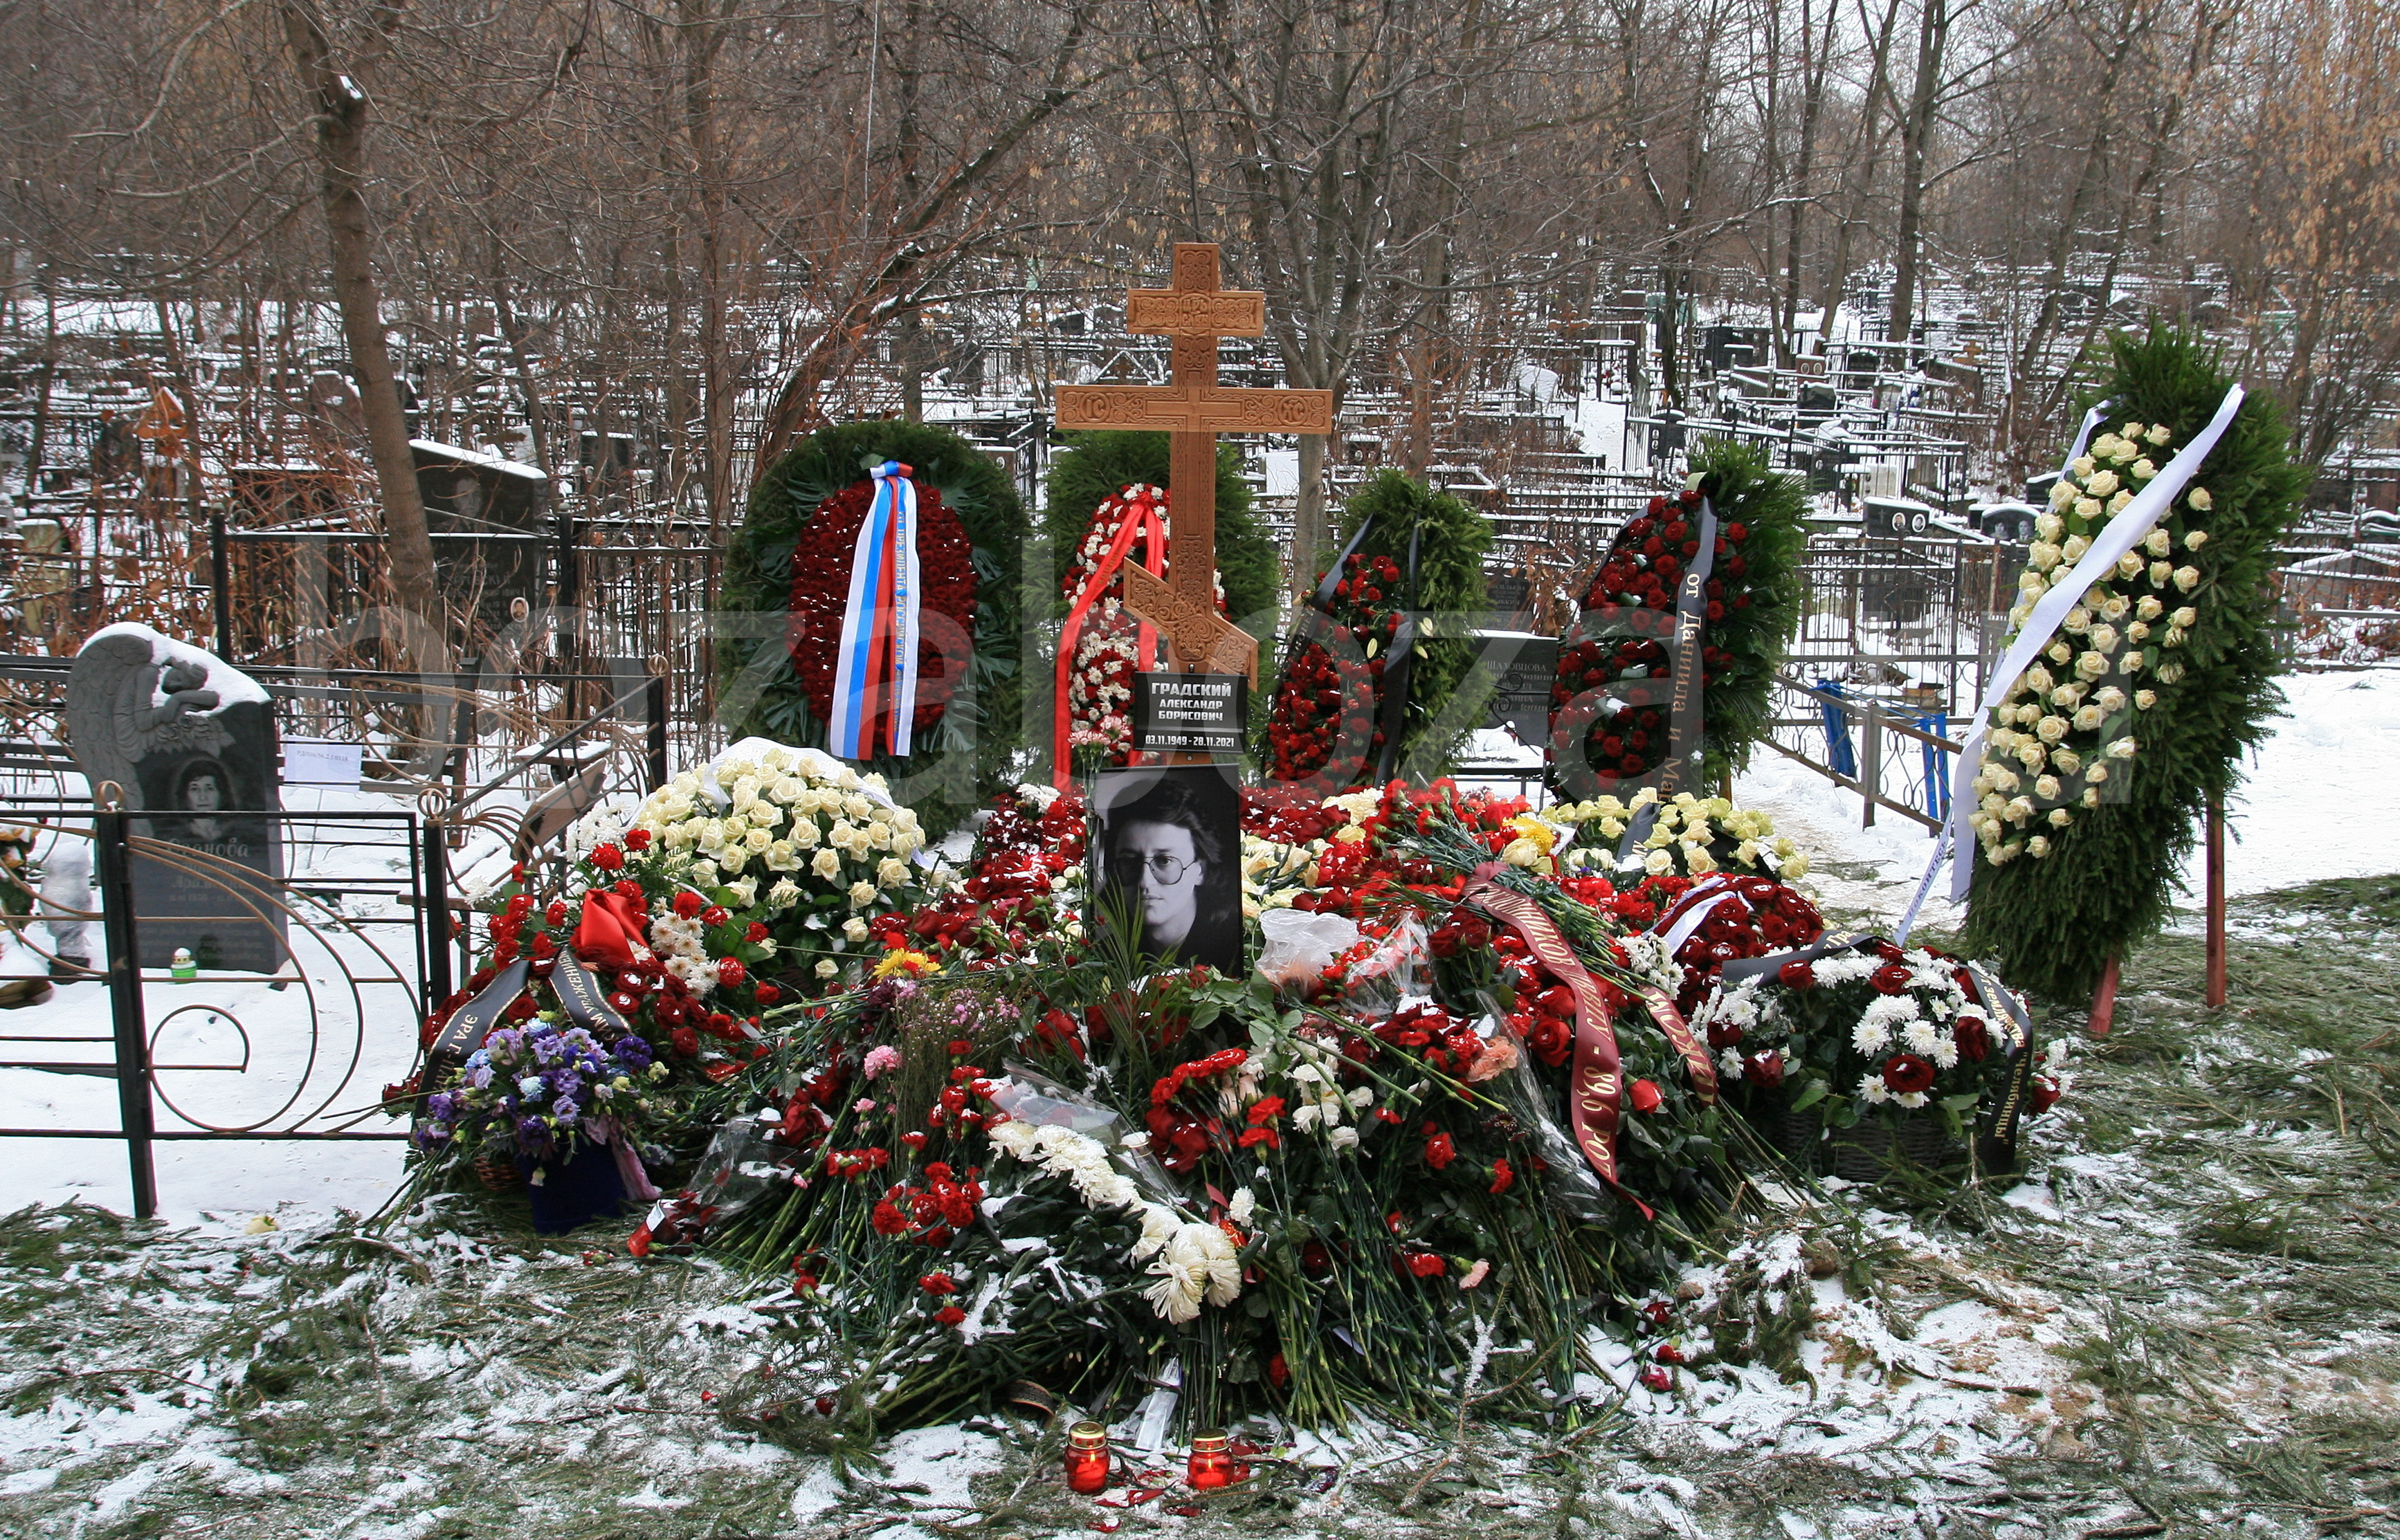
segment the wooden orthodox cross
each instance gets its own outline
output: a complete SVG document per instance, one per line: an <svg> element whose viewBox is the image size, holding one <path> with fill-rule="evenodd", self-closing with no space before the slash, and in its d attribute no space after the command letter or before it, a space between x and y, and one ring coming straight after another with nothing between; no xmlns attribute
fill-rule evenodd
<svg viewBox="0 0 2400 1540"><path fill-rule="evenodd" d="M1166 638L1178 667L1185 673L1241 672L1257 683L1256 640L1218 614L1215 600L1214 505L1217 436L1220 432L1330 433L1333 403L1330 390L1220 388L1216 384L1220 338L1263 334L1264 297L1261 293L1220 290L1220 248L1215 244L1180 243L1174 249L1172 288L1128 292L1127 331L1173 338L1171 384L1165 387L1102 385L1057 388L1056 403L1058 429L1166 429L1170 432L1169 574L1165 581L1130 562L1123 568L1125 608Z"/></svg>

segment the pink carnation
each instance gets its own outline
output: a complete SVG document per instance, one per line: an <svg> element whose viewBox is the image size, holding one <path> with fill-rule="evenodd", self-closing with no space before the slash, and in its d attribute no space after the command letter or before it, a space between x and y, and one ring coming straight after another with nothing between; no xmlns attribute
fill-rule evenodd
<svg viewBox="0 0 2400 1540"><path fill-rule="evenodd" d="M884 1072L896 1070L902 1065L902 1056L897 1048L884 1043L870 1049L865 1056L863 1070L866 1080L872 1081Z"/></svg>

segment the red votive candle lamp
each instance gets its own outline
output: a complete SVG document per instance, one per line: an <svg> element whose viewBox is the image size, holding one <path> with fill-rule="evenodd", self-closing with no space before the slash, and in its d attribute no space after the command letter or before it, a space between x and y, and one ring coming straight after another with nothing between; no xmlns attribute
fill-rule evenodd
<svg viewBox="0 0 2400 1540"><path fill-rule="evenodd" d="M1217 1489L1228 1486L1234 1480L1234 1465L1227 1433L1220 1429L1210 1429L1195 1435L1187 1467L1187 1483L1195 1490Z"/></svg>
<svg viewBox="0 0 2400 1540"><path fill-rule="evenodd" d="M1105 1490L1109 1483L1111 1465L1105 1428L1096 1422L1081 1422L1070 1428L1064 1460L1066 1481L1069 1489L1079 1493L1095 1494Z"/></svg>

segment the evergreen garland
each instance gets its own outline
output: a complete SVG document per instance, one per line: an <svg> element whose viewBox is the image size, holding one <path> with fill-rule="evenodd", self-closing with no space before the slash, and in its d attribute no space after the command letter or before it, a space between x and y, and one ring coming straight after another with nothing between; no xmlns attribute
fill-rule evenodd
<svg viewBox="0 0 2400 1540"><path fill-rule="evenodd" d="M1173 511L1169 435L1161 431L1098 430L1065 435L1046 477L1043 529L1056 572L1065 573L1087 532L1095 510L1127 485L1142 483L1169 488L1168 520ZM1275 611L1278 565L1274 544L1257 524L1251 489L1242 475L1240 452L1234 444L1221 442L1218 444L1215 515L1216 563L1229 617L1261 638L1271 634ZM1064 617L1067 600L1060 595L1057 614Z"/></svg>
<svg viewBox="0 0 2400 1540"><path fill-rule="evenodd" d="M1743 766L1770 726L1773 679L1800 620L1807 591L1800 563L1806 548L1805 497L1798 479L1774 471L1765 447L1714 439L1700 445L1689 462L1717 513L1718 539L1702 632L1703 742L1697 777L1705 785ZM1681 565L1697 551L1667 549L1666 528L1678 519L1692 521L1683 546L1696 546L1698 497L1687 493L1682 499L1659 498L1620 531L1582 600L1585 616L1561 642L1551 715L1587 690L1606 687L1638 666L1657 679L1669 670L1664 643L1611 634L1610 621L1625 609L1647 608L1671 618ZM1648 775L1668 752L1666 709L1662 704L1596 721L1582 746L1589 770L1604 783ZM1553 764L1553 783L1571 792L1575 789ZM1662 557L1675 565L1653 571Z"/></svg>
<svg viewBox="0 0 2400 1540"><path fill-rule="evenodd" d="M1353 558L1365 572L1393 574L1372 601L1351 595L1339 620L1353 626L1366 623L1386 637L1403 609L1447 615L1480 613L1487 603L1481 560L1493 540L1490 523L1456 497L1436 491L1398 470L1380 470L1345 502L1335 548L1344 550L1370 518L1373 522ZM1471 668L1477 648L1471 637L1443 637L1416 643L1398 764L1406 764L1421 756L1420 741ZM1322 646L1311 641L1286 660L1286 677L1277 680L1269 722L1294 722L1318 713L1301 679L1337 673ZM1365 719L1370 731L1381 716L1382 667L1379 660L1371 663ZM1288 755L1268 743L1269 774L1282 780L1310 773L1283 764ZM1370 748L1354 780L1372 777L1377 755ZM1408 574L1413 538L1416 549L1416 577L1412 592ZM1446 759L1455 745L1444 743L1425 746Z"/></svg>
<svg viewBox="0 0 2400 1540"><path fill-rule="evenodd" d="M2231 789L2240 754L2262 741L2282 702L2271 582L2275 545L2292 523L2308 484L2306 470L2292 463L2281 414L2270 397L2252 393L2161 525L2173 567L2193 569L2191 586L2170 580L2165 592L2195 612L2173 657L2149 638L2154 655L2170 660L2150 671L2144 692L2155 697L2129 717L2137 749L2112 776L2107 798L2068 809L2071 822L2047 830L2045 853L1992 861L1980 841L1956 857L1975 862L1965 941L1992 958L2013 984L2063 1002L2090 997L2108 960L2160 929L2169 915L2179 872L2211 801ZM2216 352L2189 332L2156 327L2146 336L2112 335L2109 375L2085 401L2109 400L2107 432L2123 426L2163 427L2167 452L2189 442L2215 415L2230 383Z"/></svg>
<svg viewBox="0 0 2400 1540"><path fill-rule="evenodd" d="M719 593L720 608L772 619L719 637L716 668L720 702L747 703L729 729L734 737L755 734L795 746L825 746L825 725L816 720L784 638L795 545L822 501L864 479L870 463L891 458L911 466L913 479L934 485L968 532L976 583L975 645L967 683L912 760L880 757L865 767L893 780L920 778L909 799L930 837L937 838L1006 783L1020 733L1019 620L1022 548L1030 528L1024 509L1005 471L966 439L944 428L893 420L827 426L797 445L770 466L751 493L747 520L728 542ZM973 744L973 774L959 773L928 789L920 779L933 758Z"/></svg>

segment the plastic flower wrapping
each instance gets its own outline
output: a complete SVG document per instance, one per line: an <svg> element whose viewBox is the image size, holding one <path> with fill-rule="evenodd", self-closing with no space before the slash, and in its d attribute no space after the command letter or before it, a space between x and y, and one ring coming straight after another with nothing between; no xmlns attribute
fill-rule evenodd
<svg viewBox="0 0 2400 1540"><path fill-rule="evenodd" d="M2133 769L2145 715L2187 678L2187 643L2200 618L2197 594L2201 573L2189 558L2209 538L2197 522L2214 504L2208 488L2195 481L2173 510L2067 610L2055 639L2015 682L1995 715L1972 784L1977 806L1969 818L1985 856L1997 865L2023 856L2044 859L2080 813L2108 800ZM2022 629L2041 599L2069 574L2107 524L2122 512L2172 453L2172 435L2166 426L2128 422L2099 432L2052 489L2050 509L2039 515L2011 622Z"/></svg>
<svg viewBox="0 0 2400 1540"><path fill-rule="evenodd" d="M1532 1414L1591 1417L1609 1395L1594 1343L1647 1330L1636 1306L1756 1185L1819 1154L1777 1155L1794 1117L1832 1144L1858 1125L1934 1119L1957 1137L2029 1046L1939 958L1832 943L1766 821L1711 798L1643 799L1548 810L1439 783L1311 797L1272 784L1245 793L1241 862L1255 968L1246 976L1139 964L1083 914L1085 804L1076 793L1021 786L990 807L962 868L920 884L903 812L832 760L747 742L633 809L593 816L566 893L509 896L491 959L574 957L607 974L628 1031L614 1043L553 1020L539 985L422 1119L541 1144L605 1105L656 1154L715 1140L699 1162L657 1172L668 1191L634 1244L706 1246L752 1268L754 1304L783 1321L749 1398L781 1405L798 1382L875 1426L939 1421L1021 1382L1115 1415L1167 1383L1193 1426L1255 1410L1329 1426L1361 1410L1431 1411L1494 1342L1518 1344L1500 1399Z"/></svg>

